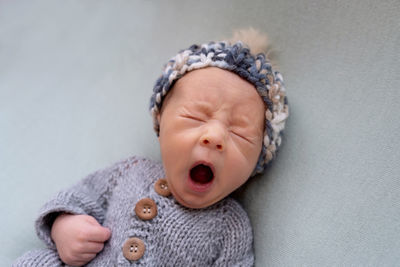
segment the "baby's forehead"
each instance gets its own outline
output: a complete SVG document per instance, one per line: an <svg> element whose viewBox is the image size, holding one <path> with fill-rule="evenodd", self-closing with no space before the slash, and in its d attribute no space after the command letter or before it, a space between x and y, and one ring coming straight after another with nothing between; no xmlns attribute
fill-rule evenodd
<svg viewBox="0 0 400 267"><path fill-rule="evenodd" d="M172 92L177 95L183 101L201 102L203 105L221 103L231 103L238 106L253 104L263 105L263 101L255 88L252 84L233 73L229 71L217 68L210 67L208 68L192 71L177 81L173 87Z"/></svg>

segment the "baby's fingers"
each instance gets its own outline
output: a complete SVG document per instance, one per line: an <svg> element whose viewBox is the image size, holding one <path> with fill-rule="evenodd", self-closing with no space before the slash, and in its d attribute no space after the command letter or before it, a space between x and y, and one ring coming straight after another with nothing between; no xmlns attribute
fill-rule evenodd
<svg viewBox="0 0 400 267"><path fill-rule="evenodd" d="M104 243L98 242L87 242L81 252L83 253L81 254L96 254L100 252L104 247Z"/></svg>
<svg viewBox="0 0 400 267"><path fill-rule="evenodd" d="M111 232L108 228L100 226L93 227L90 229L88 241L95 242L100 242L102 243L106 241L110 238L111 234Z"/></svg>
<svg viewBox="0 0 400 267"><path fill-rule="evenodd" d="M96 257L96 253L87 253L85 254L80 254L78 259L75 260L67 264L74 266L82 266L86 264Z"/></svg>

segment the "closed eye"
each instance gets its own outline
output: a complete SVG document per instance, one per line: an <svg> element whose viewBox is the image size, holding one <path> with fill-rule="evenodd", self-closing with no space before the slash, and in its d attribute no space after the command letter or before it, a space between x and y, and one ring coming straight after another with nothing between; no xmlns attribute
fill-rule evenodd
<svg viewBox="0 0 400 267"><path fill-rule="evenodd" d="M205 120L201 119L201 118L190 115L182 115L182 117L188 119L197 121L201 122L205 122Z"/></svg>
<svg viewBox="0 0 400 267"><path fill-rule="evenodd" d="M249 142L250 143L254 143L252 141L242 135L237 132L233 131L231 131L233 135L234 134L236 137L240 138L245 141Z"/></svg>

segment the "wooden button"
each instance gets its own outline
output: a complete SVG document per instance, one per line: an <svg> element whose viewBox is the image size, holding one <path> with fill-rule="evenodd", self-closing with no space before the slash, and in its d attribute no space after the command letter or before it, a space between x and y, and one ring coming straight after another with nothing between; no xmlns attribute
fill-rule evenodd
<svg viewBox="0 0 400 267"><path fill-rule="evenodd" d="M145 251L145 246L144 242L141 239L134 237L127 239L123 246L123 249L122 247L124 257L129 260L136 260L140 259L143 255Z"/></svg>
<svg viewBox="0 0 400 267"><path fill-rule="evenodd" d="M166 197L172 194L168 187L167 180L165 179L159 179L155 184L154 188L155 188L156 193L157 193L162 196Z"/></svg>
<svg viewBox="0 0 400 267"><path fill-rule="evenodd" d="M148 198L144 198L137 202L137 203L135 207L135 212L138 217L143 220L149 220L153 218L157 215L157 208L156 204L152 199Z"/></svg>

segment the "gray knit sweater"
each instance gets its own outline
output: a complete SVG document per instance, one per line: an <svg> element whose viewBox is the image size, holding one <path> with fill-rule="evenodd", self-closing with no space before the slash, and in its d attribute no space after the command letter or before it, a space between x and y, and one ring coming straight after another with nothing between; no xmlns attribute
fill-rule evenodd
<svg viewBox="0 0 400 267"><path fill-rule="evenodd" d="M154 189L154 183L160 178L164 177L162 165L147 159L136 157L131 157L114 165L109 168L95 172L70 189L59 193L41 209L39 217L36 222L37 235L46 243L47 248L27 252L15 262L13 266L64 266L57 253L55 245L50 236L50 230L55 217L61 212L66 212L74 214L87 214L95 217L102 225L112 230L112 236L105 244L104 248L87 266L253 266L254 259L252 247L252 229L246 213L236 201L228 197L207 208L198 210L183 207L171 196L165 197L156 193ZM131 261L125 258L123 252L125 241L132 237L140 238L145 243L145 252L140 259ZM156 204L159 213L150 220L142 220L136 215L134 210L137 202L144 198L152 198Z"/></svg>

